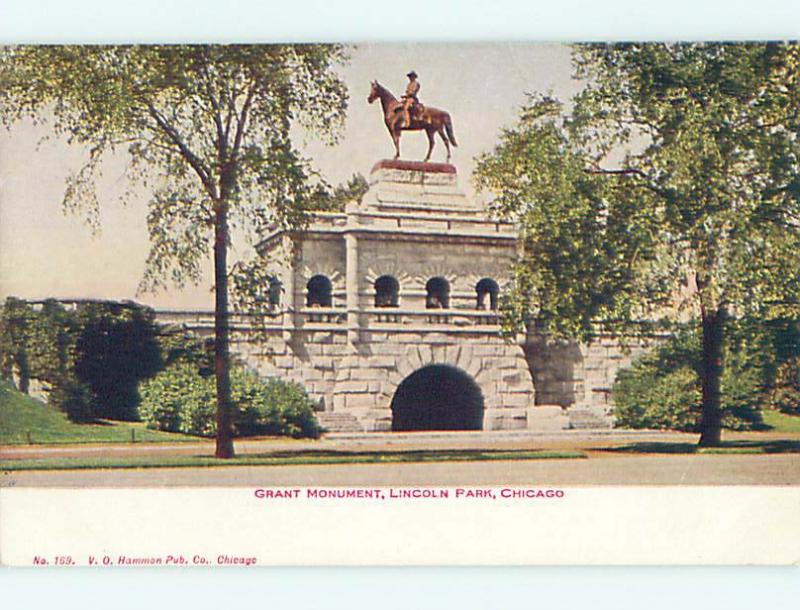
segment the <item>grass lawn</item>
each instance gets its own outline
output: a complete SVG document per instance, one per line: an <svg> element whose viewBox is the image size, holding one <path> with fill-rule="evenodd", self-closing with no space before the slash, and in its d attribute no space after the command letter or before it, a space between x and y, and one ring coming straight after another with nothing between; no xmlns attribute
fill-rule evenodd
<svg viewBox="0 0 800 610"><path fill-rule="evenodd" d="M723 441L719 447L699 447L696 443L676 442L639 442L616 447L600 448L599 451L616 453L645 454L758 454L800 453L800 440L768 440L745 440Z"/></svg>
<svg viewBox="0 0 800 610"><path fill-rule="evenodd" d="M3 460L0 464L1 471L143 468L213 467L342 464L403 463L470 461L562 459L587 458L586 452L578 451L534 451L436 450L432 451L355 452L337 451L320 451L280 452L246 455L227 460L219 460L209 456L141 456L25 459L17 460Z"/></svg>
<svg viewBox="0 0 800 610"><path fill-rule="evenodd" d="M789 415L776 410L766 409L762 411L763 422L769 426L773 432L800 433L800 415Z"/></svg>
<svg viewBox="0 0 800 610"><path fill-rule="evenodd" d="M57 443L98 443L141 442L167 442L196 441L201 440L196 437L147 429L143 423L105 421L89 424L77 424L69 421L63 413L38 400L19 392L5 383L0 383L0 444Z"/></svg>

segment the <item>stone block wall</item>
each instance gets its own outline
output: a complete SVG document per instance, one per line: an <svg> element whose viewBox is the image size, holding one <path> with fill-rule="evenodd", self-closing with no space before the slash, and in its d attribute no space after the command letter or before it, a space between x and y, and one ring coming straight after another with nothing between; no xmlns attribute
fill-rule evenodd
<svg viewBox="0 0 800 610"><path fill-rule="evenodd" d="M613 423L611 391L617 372L622 368L629 366L638 357L656 345L663 337L634 338L600 334L583 344L571 340L553 339L544 334L530 331L525 342L525 353L536 390L536 405L557 405L565 409L576 419L596 418L605 420L605 426Z"/></svg>
<svg viewBox="0 0 800 610"><path fill-rule="evenodd" d="M476 286L479 280L489 277L504 287L515 252L513 243L473 243L462 240L454 242L441 238L425 242L394 241L384 236L380 239L359 239L360 268L365 270L359 286L359 305L363 308L374 307L374 280L383 275L396 277L400 286L400 308L425 310L426 281L434 277L444 277L450 285L450 309L476 309Z"/></svg>
<svg viewBox="0 0 800 610"><path fill-rule="evenodd" d="M293 331L279 328L238 328L232 335L232 353L263 376L282 378L302 384L324 414L347 415L363 431L391 430L391 402L398 387L409 375L428 365L441 364L455 367L470 376L480 388L484 401L484 430L517 429L552 430L570 427L607 427L613 424L611 390L617 372L665 338L659 337L621 339L611 335L598 335L586 344L550 338L532 331L520 342L511 342L485 328L429 328L399 325L393 328L361 328L354 343L345 325L330 324L328 328L300 328Z"/></svg>
<svg viewBox="0 0 800 610"><path fill-rule="evenodd" d="M273 376L301 383L323 411L330 412L346 412L357 418L365 431L391 430L391 402L397 388L407 376L428 365L439 364L452 366L467 373L478 385L484 398L484 429L515 429L528 427L528 410L535 402L535 393L524 351L519 344L507 342L501 336L479 332L451 334L439 332L362 331L359 344L348 344L346 331L295 331L288 342L280 331L256 331L233 335L233 349L249 366L265 376Z"/></svg>

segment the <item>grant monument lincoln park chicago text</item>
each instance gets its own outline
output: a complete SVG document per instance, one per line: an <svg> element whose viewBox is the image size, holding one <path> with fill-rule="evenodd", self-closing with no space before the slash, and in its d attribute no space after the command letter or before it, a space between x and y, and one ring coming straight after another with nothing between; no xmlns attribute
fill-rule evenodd
<svg viewBox="0 0 800 610"><path fill-rule="evenodd" d="M377 161L369 174L369 189L360 200L348 202L343 213L317 212L306 231L294 234L274 227L256 247L265 260L287 261L278 268L270 268L269 313L231 315L232 351L261 374L301 382L318 405L318 419L327 430L336 432L435 430L563 429L612 426L610 390L617 370L643 349L641 343L624 350L616 338L599 334L586 344L550 340L532 328L511 338L502 334L497 306L520 248L514 224L492 219L482 205L466 196L459 186L458 169L449 163L451 146L457 146L450 114L418 103L413 85L417 74L411 72L408 94L399 100L375 81L368 101L381 100L386 126L397 150L394 159ZM400 160L400 133L406 130L426 131L429 145L425 162ZM159 320L184 325L195 332L213 335L213 315L196 312L160 312ZM448 163L429 163L436 135L446 144Z"/></svg>

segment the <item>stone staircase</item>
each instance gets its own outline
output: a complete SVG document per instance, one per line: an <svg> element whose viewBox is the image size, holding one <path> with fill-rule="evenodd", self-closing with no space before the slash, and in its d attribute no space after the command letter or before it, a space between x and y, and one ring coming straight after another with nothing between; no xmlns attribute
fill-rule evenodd
<svg viewBox="0 0 800 610"><path fill-rule="evenodd" d="M364 432L364 428L356 417L349 413L341 412L319 412L315 414L321 427L327 432L337 433L348 432L355 432L360 433Z"/></svg>
<svg viewBox="0 0 800 610"><path fill-rule="evenodd" d="M570 429L609 429L613 427L613 418L606 413L604 409L580 407L578 408L570 408L566 411L569 417L569 425Z"/></svg>

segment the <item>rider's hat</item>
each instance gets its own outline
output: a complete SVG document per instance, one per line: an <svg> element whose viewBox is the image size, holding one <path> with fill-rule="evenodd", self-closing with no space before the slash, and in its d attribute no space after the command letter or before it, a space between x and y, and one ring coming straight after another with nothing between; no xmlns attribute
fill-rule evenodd
<svg viewBox="0 0 800 610"><path fill-rule="evenodd" d="M412 70L407 75L408 78L417 78L418 76L416 72Z"/></svg>

